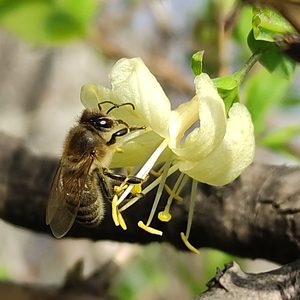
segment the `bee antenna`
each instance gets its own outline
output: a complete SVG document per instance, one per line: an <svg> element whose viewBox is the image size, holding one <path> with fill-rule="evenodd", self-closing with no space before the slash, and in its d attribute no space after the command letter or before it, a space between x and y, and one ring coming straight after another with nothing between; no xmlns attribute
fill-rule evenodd
<svg viewBox="0 0 300 300"><path fill-rule="evenodd" d="M133 110L135 110L135 106L131 103L130 102L121 104L119 105L111 102L111 104L115 105L109 109L106 113L107 114L108 114L114 109L122 107L120 106L124 106L128 105L131 106Z"/></svg>
<svg viewBox="0 0 300 300"><path fill-rule="evenodd" d="M101 105L103 104L107 104L107 103L112 105L112 107L105 113L108 114L113 110L113 109L118 108L122 106L129 105L131 106L133 110L135 110L135 106L131 103L129 102L121 104L117 104L111 101L103 101L99 103L98 102L98 107L101 112L102 110L102 109Z"/></svg>
<svg viewBox="0 0 300 300"><path fill-rule="evenodd" d="M108 103L114 105L112 106L116 106L118 105L110 101L103 101L99 103L98 102L98 107L101 112L102 110L102 109L101 105L104 104Z"/></svg>

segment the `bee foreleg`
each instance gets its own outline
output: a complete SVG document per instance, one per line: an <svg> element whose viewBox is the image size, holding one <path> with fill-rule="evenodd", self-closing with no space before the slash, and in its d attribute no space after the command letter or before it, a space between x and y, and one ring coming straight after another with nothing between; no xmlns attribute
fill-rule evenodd
<svg viewBox="0 0 300 300"><path fill-rule="evenodd" d="M112 134L111 138L110 139L106 144L109 145L114 145L116 142L116 138L119 137L126 135L129 131L130 130L126 127L124 128L123 128Z"/></svg>
<svg viewBox="0 0 300 300"><path fill-rule="evenodd" d="M107 169L104 168L103 170L103 174L114 180L122 182L125 181L126 183L133 184L139 184L144 182L145 180L141 178L134 176L120 174L116 174L111 172Z"/></svg>

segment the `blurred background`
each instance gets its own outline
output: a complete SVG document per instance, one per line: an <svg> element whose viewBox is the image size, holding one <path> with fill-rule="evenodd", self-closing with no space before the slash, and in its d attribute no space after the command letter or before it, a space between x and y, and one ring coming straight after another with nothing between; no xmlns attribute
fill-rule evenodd
<svg viewBox="0 0 300 300"><path fill-rule="evenodd" d="M88 82L97 82L108 85L111 66L121 57L141 57L160 82L175 108L180 102L188 100L194 93L192 72L190 67L192 54L199 50L205 50L203 69L212 77L231 73L241 67L251 55L247 45L247 35L251 28L252 9L248 5L242 8L231 31L224 35L221 29L227 16L233 8L233 1L177 0L156 1L114 0L62 0L44 1L0 0L0 130L23 139L27 146L36 153L59 156L65 136L82 111L79 95L81 86ZM179 252L167 245L156 245L140 246L110 242L92 242L85 240L56 240L48 236L40 235L14 227L0 220L0 278L24 283L51 284L62 284L66 272L81 258L84 262L84 273L86 277L106 262L122 255L122 271L114 278L110 293L118 299L188 299L205 289L205 284L215 273L216 268L233 259L241 260L215 250L201 249L201 255ZM299 122L300 86L299 66L291 79L275 74L270 75L264 68L257 64L243 86L241 93L242 101L247 104L252 114L257 136L256 161L263 163L282 164L299 164ZM266 262L242 260L244 271L267 271L275 266Z"/></svg>

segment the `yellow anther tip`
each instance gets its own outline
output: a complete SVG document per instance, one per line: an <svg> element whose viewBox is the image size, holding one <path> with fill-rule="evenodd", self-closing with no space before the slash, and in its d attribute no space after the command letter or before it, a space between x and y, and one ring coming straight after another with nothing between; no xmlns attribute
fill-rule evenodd
<svg viewBox="0 0 300 300"><path fill-rule="evenodd" d="M117 194L119 194L129 186L125 184L126 185L114 186L114 192Z"/></svg>
<svg viewBox="0 0 300 300"><path fill-rule="evenodd" d="M116 195L114 195L112 202L112 218L116 226L119 226L120 225L118 216L117 205L118 196Z"/></svg>
<svg viewBox="0 0 300 300"><path fill-rule="evenodd" d="M117 154L118 153L124 153L124 150L122 148L118 147L116 149Z"/></svg>
<svg viewBox="0 0 300 300"><path fill-rule="evenodd" d="M169 212L165 211L161 211L160 213L159 211L158 218L159 220L163 222L169 222L171 220L172 216Z"/></svg>
<svg viewBox="0 0 300 300"><path fill-rule="evenodd" d="M127 230L127 226L123 217L119 211L118 209L117 212L118 221L123 230Z"/></svg>
<svg viewBox="0 0 300 300"><path fill-rule="evenodd" d="M193 246L192 246L183 232L181 232L180 235L182 240L188 249L192 252L196 254L199 254L199 250L197 249Z"/></svg>
<svg viewBox="0 0 300 300"><path fill-rule="evenodd" d="M138 224L139 227L148 232L152 234L162 236L163 232L161 231L151 227L144 224L143 221L139 221Z"/></svg>
<svg viewBox="0 0 300 300"><path fill-rule="evenodd" d="M131 193L136 195L137 194L141 194L142 192L142 185L140 184L135 184L132 189L131 192Z"/></svg>

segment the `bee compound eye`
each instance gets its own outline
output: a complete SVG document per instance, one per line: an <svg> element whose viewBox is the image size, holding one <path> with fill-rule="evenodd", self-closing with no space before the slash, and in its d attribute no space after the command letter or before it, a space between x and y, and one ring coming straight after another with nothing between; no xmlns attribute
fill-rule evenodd
<svg viewBox="0 0 300 300"><path fill-rule="evenodd" d="M104 117L102 117L93 121L93 126L98 130L105 131L111 129L114 125L114 123L112 119Z"/></svg>

